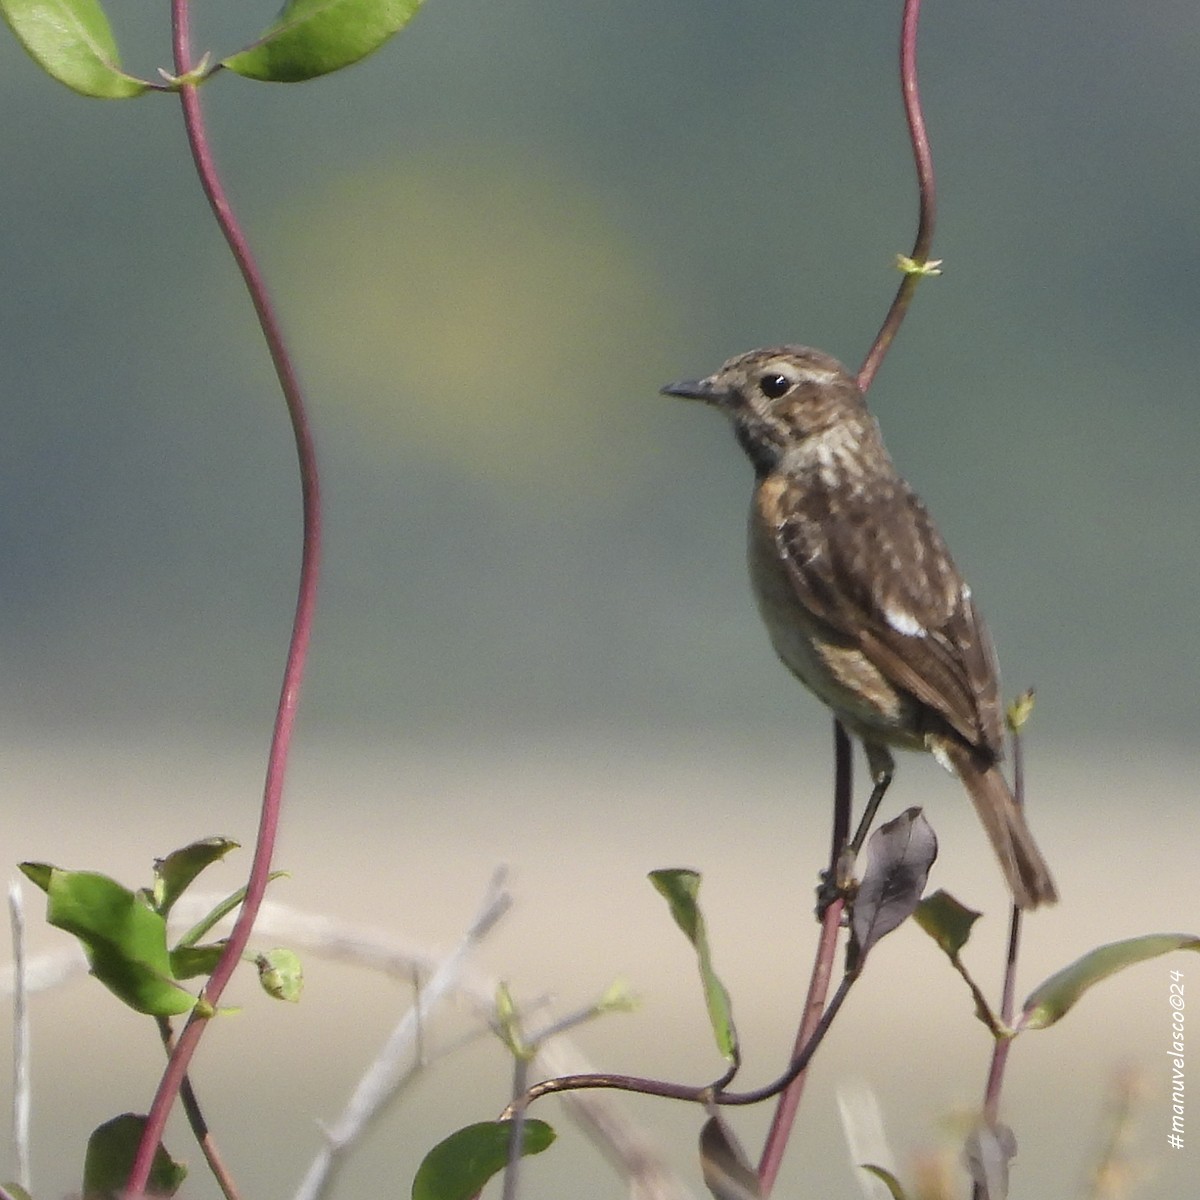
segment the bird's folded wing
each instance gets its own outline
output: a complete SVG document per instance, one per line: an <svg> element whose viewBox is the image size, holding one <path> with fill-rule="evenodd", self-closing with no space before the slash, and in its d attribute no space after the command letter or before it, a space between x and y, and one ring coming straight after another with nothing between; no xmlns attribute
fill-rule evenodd
<svg viewBox="0 0 1200 1200"><path fill-rule="evenodd" d="M850 496L807 487L802 502L781 504L780 511L789 514L775 526L775 541L799 600L819 619L853 642L888 679L934 711L972 746L998 756L1003 750L997 667L988 633L938 531L918 498L899 480L880 492Z"/></svg>

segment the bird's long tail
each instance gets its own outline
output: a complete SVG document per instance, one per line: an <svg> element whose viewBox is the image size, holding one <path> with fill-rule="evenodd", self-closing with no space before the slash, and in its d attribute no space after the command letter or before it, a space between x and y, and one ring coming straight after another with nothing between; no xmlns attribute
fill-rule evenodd
<svg viewBox="0 0 1200 1200"><path fill-rule="evenodd" d="M966 787L999 861L1017 906L1023 909L1056 902L1058 895L1050 870L1037 845L1021 810L1017 805L998 765L981 765L970 747L956 742L943 747L956 772Z"/></svg>

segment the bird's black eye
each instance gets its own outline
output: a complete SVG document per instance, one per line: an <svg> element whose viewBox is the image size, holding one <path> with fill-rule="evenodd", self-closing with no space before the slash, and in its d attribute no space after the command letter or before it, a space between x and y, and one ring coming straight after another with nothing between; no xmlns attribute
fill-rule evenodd
<svg viewBox="0 0 1200 1200"><path fill-rule="evenodd" d="M769 399L779 398L787 392L791 386L791 380L779 373L766 373L758 381L760 390Z"/></svg>

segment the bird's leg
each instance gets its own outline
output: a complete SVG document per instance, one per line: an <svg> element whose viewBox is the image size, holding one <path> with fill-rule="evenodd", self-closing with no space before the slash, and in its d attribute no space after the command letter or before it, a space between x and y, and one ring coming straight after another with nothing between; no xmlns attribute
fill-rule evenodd
<svg viewBox="0 0 1200 1200"><path fill-rule="evenodd" d="M840 897L848 899L854 895L857 885L854 872L855 862L877 813L880 804L893 778L895 766L891 753L881 744L863 742L873 782L873 788L853 839L843 848L833 873L823 873L822 882L818 889L818 916L822 915L832 900Z"/></svg>
<svg viewBox="0 0 1200 1200"><path fill-rule="evenodd" d="M863 743L874 785L856 832L849 846L850 853L855 857L859 853L873 822L881 802L893 778L895 767L894 758L884 745L876 743Z"/></svg>

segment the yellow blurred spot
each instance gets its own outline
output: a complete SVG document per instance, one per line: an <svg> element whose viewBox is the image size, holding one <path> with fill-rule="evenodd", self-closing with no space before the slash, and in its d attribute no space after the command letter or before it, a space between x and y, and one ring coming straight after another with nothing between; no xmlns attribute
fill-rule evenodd
<svg viewBox="0 0 1200 1200"><path fill-rule="evenodd" d="M531 479L545 456L570 454L584 461L612 453L612 425L630 405L652 405L652 391L636 370L660 340L664 304L633 240L610 211L579 182L513 158L461 153L343 178L282 221L285 320L326 413L331 398L362 431L365 450L387 456L404 442L484 476Z"/></svg>

